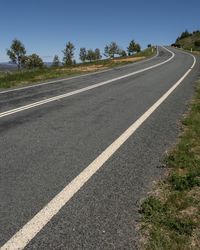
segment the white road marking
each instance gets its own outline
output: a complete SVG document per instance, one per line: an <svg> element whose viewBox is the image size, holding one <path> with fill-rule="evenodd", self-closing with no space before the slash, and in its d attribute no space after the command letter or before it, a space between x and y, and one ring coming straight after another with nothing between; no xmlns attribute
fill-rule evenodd
<svg viewBox="0 0 200 250"><path fill-rule="evenodd" d="M88 166L76 177L59 193L41 210L26 224L6 243L1 248L1 250L19 250L24 248L43 228L60 210L84 185L103 165L134 133L154 111L164 102L167 98L179 85L186 77L191 71L194 67L196 63L195 57L193 56L194 61L191 67L161 98L157 101L138 119L121 135L109 146Z"/></svg>
<svg viewBox="0 0 200 250"><path fill-rule="evenodd" d="M102 70L91 73L84 74L77 76L56 80L40 83L28 86L12 89L1 91L0 90L0 94L4 94L6 93L18 91L26 89L38 87L40 86L52 84L75 79L87 76L89 76L101 73L107 72L112 70L114 69L105 69L107 70ZM149 59L142 61L133 63L135 64L133 65L137 65L141 63L149 61L153 59L158 56L159 52L157 46L157 51L156 55L152 57ZM118 68L124 68L131 65L123 65L125 66L121 66Z"/></svg>
<svg viewBox="0 0 200 250"><path fill-rule="evenodd" d="M36 102L30 104L17 108L0 113L0 118L7 116L23 111L39 106L55 101L71 96L87 91L104 85L108 84L112 82L126 78L137 74L151 69L155 68L164 64L170 61L174 58L175 54L166 48L163 48L168 51L173 55L171 57L163 62L157 64L140 70L134 72L118 77L112 79L82 88L77 90L60 95L49 98Z"/></svg>
<svg viewBox="0 0 200 250"><path fill-rule="evenodd" d="M88 73L72 77L60 79L58 80L54 80L46 82L36 84L28 86L12 89L1 91L0 94L4 94L6 93L18 91L26 89L33 88L45 85L54 84L52 83L57 83L65 81L67 81L75 79L82 77L88 76L96 74L102 73L113 70L111 69L105 69L107 70L96 71L98 72Z"/></svg>

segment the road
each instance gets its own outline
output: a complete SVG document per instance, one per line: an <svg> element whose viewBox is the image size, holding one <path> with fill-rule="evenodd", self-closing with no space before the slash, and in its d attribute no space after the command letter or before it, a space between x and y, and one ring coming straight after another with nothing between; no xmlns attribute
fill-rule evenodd
<svg viewBox="0 0 200 250"><path fill-rule="evenodd" d="M138 234L137 227L139 216L138 210L139 202L151 190L153 183L163 177L165 170L162 166L162 160L164 155L176 141L179 132L180 120L194 92L194 83L197 78L200 62L199 58L194 59L191 55L174 49L159 47L157 56L152 59L132 64L103 72L21 89L4 91L0 91L0 234L0 243L3 249L137 249ZM178 83L170 92L166 92L177 83Z"/></svg>

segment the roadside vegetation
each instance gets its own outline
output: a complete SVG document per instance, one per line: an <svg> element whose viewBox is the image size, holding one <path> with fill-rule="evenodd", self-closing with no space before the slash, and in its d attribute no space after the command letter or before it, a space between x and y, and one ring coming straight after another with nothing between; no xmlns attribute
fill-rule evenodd
<svg viewBox="0 0 200 250"><path fill-rule="evenodd" d="M166 157L166 166L168 170L168 174L165 180L157 184L151 194L142 202L140 211L142 216L141 229L142 234L141 243L141 249L152 250L195 250L200 249L200 80L197 84L196 95L191 104L189 112L182 121L183 129L177 145Z"/></svg>
<svg viewBox="0 0 200 250"><path fill-rule="evenodd" d="M150 46L146 49L141 51L140 47L136 43L136 48L132 48L131 53L128 48L128 52L120 50L118 45L113 42L105 47L106 55L107 59L101 59L102 57L100 50L97 47L95 50L83 48L80 49L80 59L83 63L77 63L74 59L74 52L75 48L73 44L70 42L67 43L65 48L63 51L63 58L62 63L57 55L54 56L52 64L50 67L45 66L42 60L39 56L35 54L27 56L25 48L23 44L18 40L14 40L9 51L6 52L10 55L10 60L17 65L17 70L4 72L0 72L0 88L9 88L15 86L27 85L34 82L38 82L53 79L60 78L64 78L111 68L113 67L125 65L145 58L153 56L156 52L155 48Z"/></svg>
<svg viewBox="0 0 200 250"><path fill-rule="evenodd" d="M188 32L188 29L181 33L181 34L176 40L174 44L171 45L181 48L185 50L194 51L200 52L200 30L193 31L192 33Z"/></svg>

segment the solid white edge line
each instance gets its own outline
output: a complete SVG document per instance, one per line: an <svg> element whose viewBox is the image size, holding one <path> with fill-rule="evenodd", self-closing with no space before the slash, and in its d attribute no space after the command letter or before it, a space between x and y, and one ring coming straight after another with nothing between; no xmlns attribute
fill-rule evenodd
<svg viewBox="0 0 200 250"><path fill-rule="evenodd" d="M106 72L113 70L111 69L105 69L107 70L98 71L90 73L88 73L72 77L60 79L50 81L46 82L44 82L28 86L18 88L7 90L1 91L0 94L4 94L6 93L18 91L31 88L40 87L40 86L52 84L61 82L66 81L67 81L83 77L92 75Z"/></svg>
<svg viewBox="0 0 200 250"><path fill-rule="evenodd" d="M77 79L83 77L85 77L93 75L107 72L113 70L113 68L109 69L107 69L94 72L90 73L88 73L72 77L60 79L50 81L46 82L39 83L32 85L18 88L6 90L0 91L0 94L3 94L18 91L31 88L40 87L40 86L52 84L61 82L65 81L65 82L70 80ZM159 53L158 51L158 47L156 47L157 51L156 55L148 59L133 63L132 66L134 66L144 62L147 62L157 57ZM127 65L116 67L117 69L124 68L130 66L131 66L131 64Z"/></svg>
<svg viewBox="0 0 200 250"><path fill-rule="evenodd" d="M115 81L129 77L148 70L155 68L164 64L170 61L174 58L175 54L166 48L162 47L166 50L172 54L172 56L166 60L162 62L134 72L118 77L102 82L95 84L70 92L60 95L49 98L36 102L10 110L0 113L0 118L7 116L23 111L39 106L55 101L71 96L90 90L96 88L110 83Z"/></svg>
<svg viewBox="0 0 200 250"><path fill-rule="evenodd" d="M120 136L98 156L91 164L87 167L76 177L59 193L42 209L26 224L9 240L1 248L1 250L16 250L23 249L43 228L60 210L83 186L103 165L121 146L121 145L125 143L129 137L133 135L134 133L154 111L164 102L171 93L175 90L191 71L194 67L196 63L196 59L192 54L194 61L192 65L186 73L156 102L138 119Z"/></svg>

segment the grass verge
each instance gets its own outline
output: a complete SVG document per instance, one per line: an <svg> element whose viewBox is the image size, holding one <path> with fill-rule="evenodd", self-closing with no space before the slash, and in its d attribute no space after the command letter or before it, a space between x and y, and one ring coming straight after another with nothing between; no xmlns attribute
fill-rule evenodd
<svg viewBox="0 0 200 250"><path fill-rule="evenodd" d="M79 64L69 67L47 68L31 70L24 70L17 72L18 71L4 72L0 72L0 88L10 88L16 86L22 86L30 84L30 83L39 82L52 79L63 78L80 75L86 73L95 72L101 70L107 69L128 64L145 58L153 56L155 53L155 49L153 52L151 47L138 53L133 56L120 58L116 58L112 60L110 59L103 60L89 63L90 62Z"/></svg>
<svg viewBox="0 0 200 250"><path fill-rule="evenodd" d="M165 180L157 184L154 190L149 197L145 199L141 205L140 211L142 216L141 231L143 236L141 239L141 249L152 250L195 250L200 249L200 80L197 84L196 95L191 104L189 112L183 120L183 131L177 145L166 157L166 164L169 169L168 175Z"/></svg>

